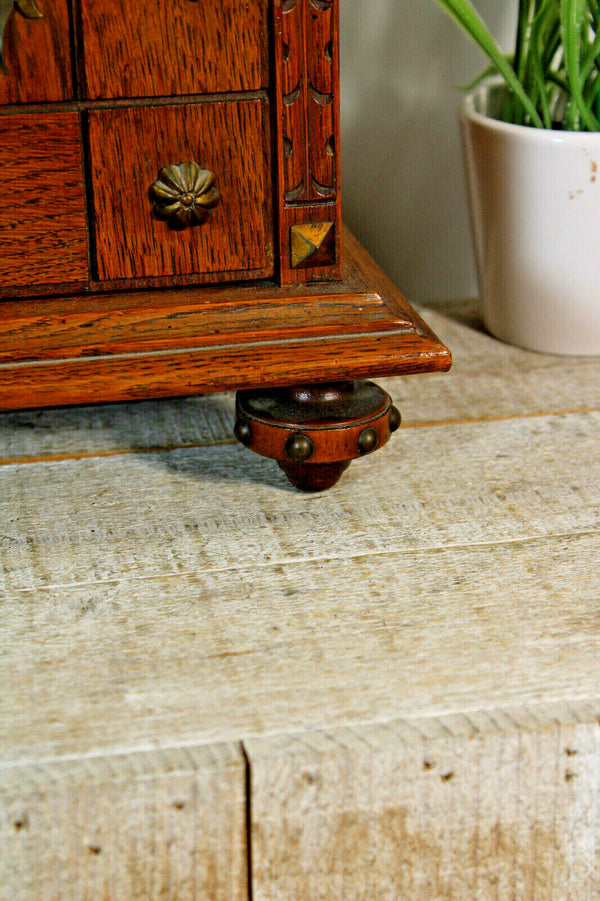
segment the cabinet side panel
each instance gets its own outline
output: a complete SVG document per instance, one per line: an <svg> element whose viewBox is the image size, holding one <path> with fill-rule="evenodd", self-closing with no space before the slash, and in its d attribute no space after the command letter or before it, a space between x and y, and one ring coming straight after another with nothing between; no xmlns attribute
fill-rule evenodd
<svg viewBox="0 0 600 901"><path fill-rule="evenodd" d="M0 117L0 191L2 198L0 209L0 296L4 288L62 283L86 284L88 279L88 263L84 196L78 115L74 113L48 113L40 115L9 115Z"/></svg>

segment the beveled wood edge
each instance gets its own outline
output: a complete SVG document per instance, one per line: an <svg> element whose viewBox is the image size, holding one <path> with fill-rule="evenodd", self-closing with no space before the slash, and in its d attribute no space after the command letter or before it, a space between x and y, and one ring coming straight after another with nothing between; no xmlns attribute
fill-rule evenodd
<svg viewBox="0 0 600 901"><path fill-rule="evenodd" d="M191 334L185 345L174 349L168 346L99 356L95 354L76 357L66 349L63 358L0 363L0 410L173 396L248 388L440 371L450 369L451 354L348 231L344 230L345 281L341 285L280 289L267 282L267 297L262 298L261 286L237 288L233 286L214 288L209 296L194 290L187 295L191 301L209 297L224 299L235 310L236 301L259 303L263 299L301 298L316 305L325 298L332 303L339 294L346 305L355 297L358 303L367 296L379 296L397 324L375 331L354 326L341 333L298 336L298 331L286 323L285 304L281 306L281 328L247 334L230 333L227 344L221 341L216 345L205 334ZM39 316L42 309L40 300L12 303L10 312L16 319ZM176 295L172 292L155 296L157 304L166 309ZM122 295L108 299L113 309L128 299ZM94 346L93 326L86 329L86 346ZM10 317L2 317L6 328ZM94 300L87 296L83 303Z"/></svg>
<svg viewBox="0 0 600 901"><path fill-rule="evenodd" d="M216 304L180 304L153 309L137 308L97 312L68 311L0 321L0 366L20 362L39 362L46 360L163 352L208 347L272 341L281 338L284 318L286 334L295 339L386 332L411 333L415 331L412 321L392 315L378 294L337 295L333 301L326 296L313 300L268 298L252 302L232 301Z"/></svg>

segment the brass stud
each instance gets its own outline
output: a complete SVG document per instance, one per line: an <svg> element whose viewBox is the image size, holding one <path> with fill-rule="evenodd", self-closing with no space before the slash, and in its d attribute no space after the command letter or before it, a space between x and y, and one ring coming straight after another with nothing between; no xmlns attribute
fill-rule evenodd
<svg viewBox="0 0 600 901"><path fill-rule="evenodd" d="M252 431L249 423L245 418L240 418L235 422L234 431L235 436L243 445L247 446L250 444L252 437Z"/></svg>
<svg viewBox="0 0 600 901"><path fill-rule="evenodd" d="M366 428L359 434L358 445L361 455L369 453L373 451L377 448L379 441L379 437L377 431L371 427Z"/></svg>
<svg viewBox="0 0 600 901"><path fill-rule="evenodd" d="M312 440L307 436L300 433L296 433L288 438L285 446L286 452L288 457L295 462L303 462L310 458L313 453L314 448Z"/></svg>
<svg viewBox="0 0 600 901"><path fill-rule="evenodd" d="M399 410L394 406L392 406L390 411L389 422L389 426L391 433L397 431L401 424L401 414Z"/></svg>
<svg viewBox="0 0 600 901"><path fill-rule="evenodd" d="M290 262L292 268L309 268L334 265L336 260L335 224L331 222L321 222L317 223L305 223L301 225L290 227Z"/></svg>

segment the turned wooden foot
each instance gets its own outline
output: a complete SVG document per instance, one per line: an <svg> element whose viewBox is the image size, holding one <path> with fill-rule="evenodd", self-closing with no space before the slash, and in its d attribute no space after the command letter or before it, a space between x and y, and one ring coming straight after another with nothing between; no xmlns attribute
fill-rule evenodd
<svg viewBox="0 0 600 901"><path fill-rule="evenodd" d="M235 434L238 440L253 451L276 460L294 486L306 492L322 491L334 486L352 460L369 454L386 444L390 436L400 425L401 417L387 393L371 381L348 381L308 386L241 391L237 393Z"/></svg>

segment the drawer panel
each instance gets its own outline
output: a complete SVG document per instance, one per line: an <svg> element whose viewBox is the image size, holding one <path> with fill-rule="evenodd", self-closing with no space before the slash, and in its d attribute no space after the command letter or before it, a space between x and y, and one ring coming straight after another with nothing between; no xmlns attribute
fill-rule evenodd
<svg viewBox="0 0 600 901"><path fill-rule="evenodd" d="M268 0L221 0L217 3L193 0L151 0L141 3L107 0L100 4L87 0L81 0L81 21L84 63L83 81L88 99L193 94L256 90L268 86Z"/></svg>
<svg viewBox="0 0 600 901"><path fill-rule="evenodd" d="M49 113L36 115L0 115L0 190L2 198L0 205L0 295L6 288L33 288L37 285L77 283L88 284L88 265L84 194L78 117L76 113Z"/></svg>
<svg viewBox="0 0 600 901"><path fill-rule="evenodd" d="M267 277L273 274L273 247L269 153L270 146L268 104L262 100L186 105L95 110L89 113L89 135L93 190L97 278L102 281L170 277L204 281L237 276L231 274L250 270L252 277ZM214 173L221 199L204 223L177 229L155 216L148 192L163 167L191 161Z"/></svg>
<svg viewBox="0 0 600 901"><path fill-rule="evenodd" d="M0 104L19 104L67 100L73 96L71 71L68 4L66 0L36 0L36 5L41 17L30 18L22 14L15 6L6 23L3 42L5 55L6 75L0 74Z"/></svg>

